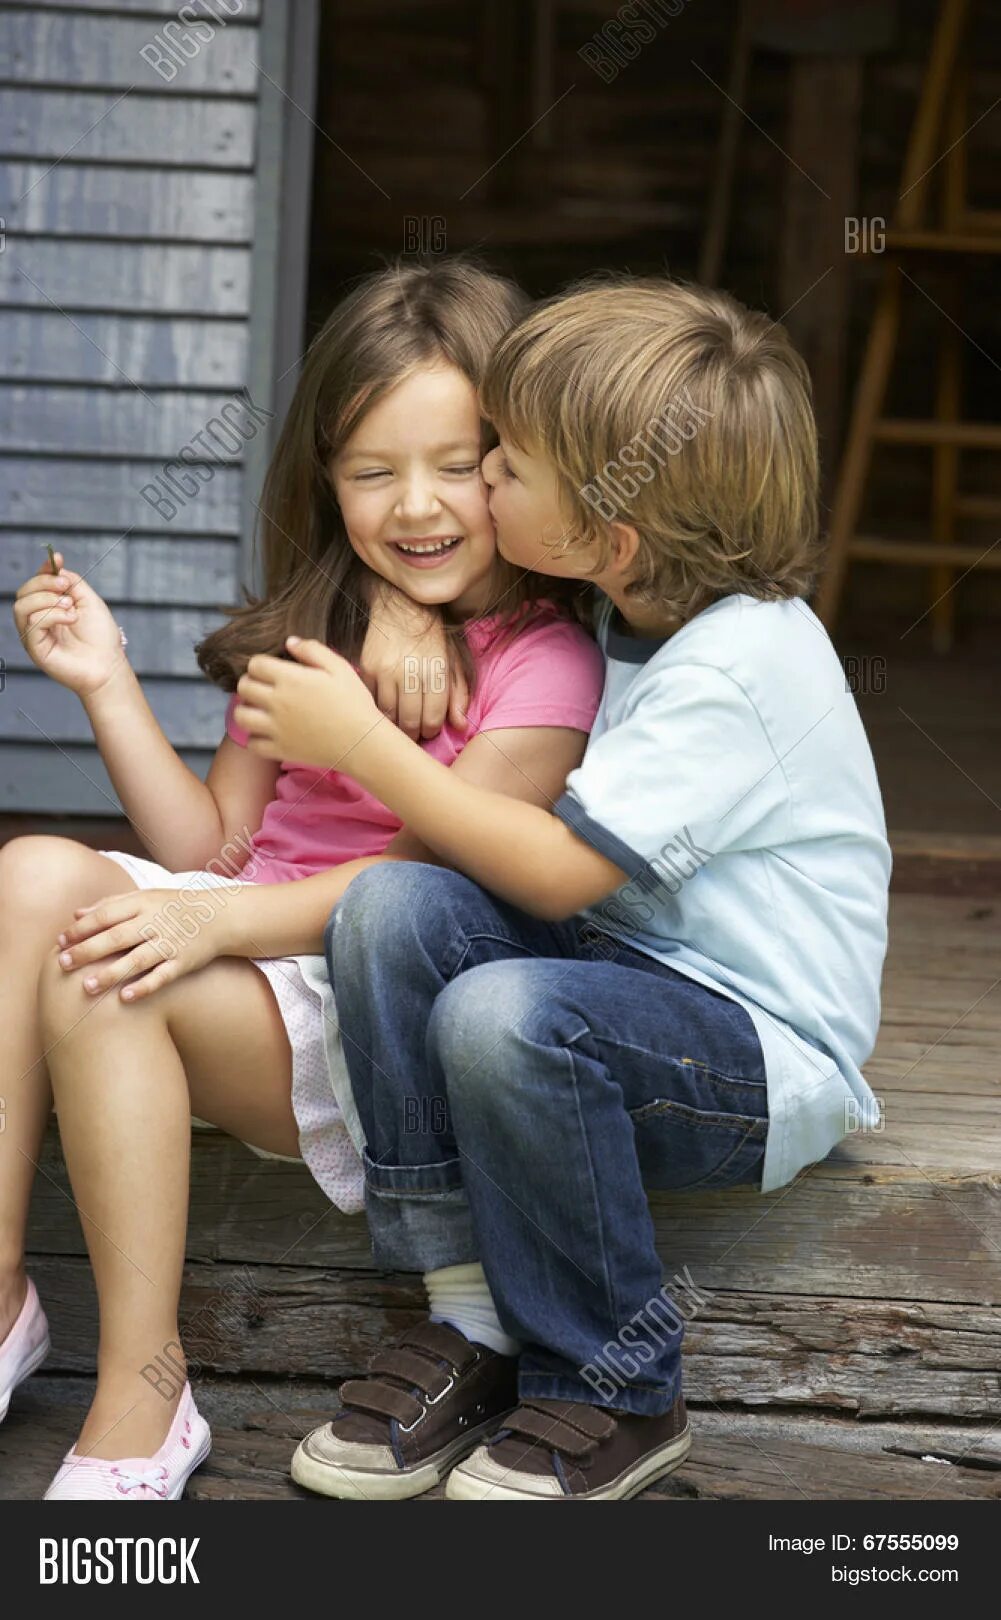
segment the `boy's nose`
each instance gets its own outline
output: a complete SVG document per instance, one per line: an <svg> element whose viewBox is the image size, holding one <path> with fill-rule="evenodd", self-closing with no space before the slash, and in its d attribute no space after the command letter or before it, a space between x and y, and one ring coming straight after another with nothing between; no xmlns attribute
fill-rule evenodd
<svg viewBox="0 0 1001 1620"><path fill-rule="evenodd" d="M485 455L481 464L481 474L486 483L492 487L497 480L497 474L496 469L500 454L500 447L495 447Z"/></svg>

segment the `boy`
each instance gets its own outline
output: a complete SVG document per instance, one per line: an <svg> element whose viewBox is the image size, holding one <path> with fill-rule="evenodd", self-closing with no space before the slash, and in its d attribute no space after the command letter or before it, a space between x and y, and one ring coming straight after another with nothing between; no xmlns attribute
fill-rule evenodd
<svg viewBox="0 0 1001 1620"><path fill-rule="evenodd" d="M367 1211L379 1263L425 1273L432 1318L374 1357L370 1374L343 1386L344 1411L299 1446L293 1477L326 1495L411 1496L447 1474L450 1498L555 1500L629 1497L680 1464L691 1446L680 1373L681 1321L665 1321L660 1270L644 1188L778 1187L830 1151L856 1117L874 1124L879 1108L860 1072L877 1032L890 860L875 770L856 709L828 636L805 603L816 536L817 445L806 370L780 328L721 293L655 281L586 287L536 309L498 347L482 401L502 440L484 462L501 552L520 567L594 582L607 684L586 754L551 813L464 784L381 717L351 667L316 642L289 644L300 664L254 658L240 690L253 706L237 712L260 753L344 768L394 810L444 864L384 864L357 877L332 916L325 939L352 1086L366 1137Z"/></svg>

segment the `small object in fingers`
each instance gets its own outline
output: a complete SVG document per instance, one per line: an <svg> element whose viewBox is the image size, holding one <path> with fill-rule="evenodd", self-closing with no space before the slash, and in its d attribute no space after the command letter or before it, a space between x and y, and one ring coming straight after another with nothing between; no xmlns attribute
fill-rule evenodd
<svg viewBox="0 0 1001 1620"><path fill-rule="evenodd" d="M50 543L46 546L50 569L53 574L57 574L59 571L56 564L54 551Z"/></svg>

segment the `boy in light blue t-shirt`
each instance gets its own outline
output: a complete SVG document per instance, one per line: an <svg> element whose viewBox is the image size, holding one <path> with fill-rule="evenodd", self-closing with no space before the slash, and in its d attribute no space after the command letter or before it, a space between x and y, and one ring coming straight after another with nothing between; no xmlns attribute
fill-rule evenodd
<svg viewBox="0 0 1001 1620"><path fill-rule="evenodd" d="M352 1087L366 1141L367 1211L379 1263L425 1273L431 1318L379 1353L370 1375L343 1388L344 1412L302 1442L292 1472L326 1495L412 1496L448 1474L449 1497L538 1500L628 1497L679 1465L691 1445L681 1383L681 1322L665 1303L645 1189L778 1188L879 1109L860 1071L877 1035L890 860L877 781L865 735L829 637L804 600L815 562L817 445L806 370L781 328L721 293L654 281L588 287L537 308L499 346L482 401L502 440L484 462L501 552L514 565L595 584L596 630L608 663L604 696L585 757L556 804L543 805L527 778L523 805L457 778L381 717L351 667L314 641L292 647L300 663L252 659L247 695L261 707L259 751L349 769L443 864L382 864L356 877L332 917L325 940Z"/></svg>

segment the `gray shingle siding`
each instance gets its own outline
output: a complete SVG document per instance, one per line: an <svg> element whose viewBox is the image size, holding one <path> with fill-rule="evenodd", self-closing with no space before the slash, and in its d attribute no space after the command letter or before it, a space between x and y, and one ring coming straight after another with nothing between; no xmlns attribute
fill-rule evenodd
<svg viewBox="0 0 1001 1620"><path fill-rule="evenodd" d="M254 357L273 312L253 307L252 266L260 280L262 213L260 174L258 88L278 96L257 70L262 58L277 77L275 47L264 32L287 27L286 0L211 0L206 13L234 14L192 57L159 74L140 51L176 18L175 0L88 1L86 8L46 3L0 10L0 58L7 81L0 112L0 209L7 235L0 261L0 651L5 665L0 704L0 809L108 814L119 807L74 696L36 671L17 642L10 611L13 593L53 545L106 596L129 637L129 652L154 711L182 754L203 776L222 732L225 697L200 677L192 645L221 619L219 605L236 601L245 568L249 496L243 450L225 450L204 482L212 441L196 438L242 388L270 377ZM165 485L162 464L193 443L184 456L203 466L190 494L183 468ZM271 189L281 158L271 145L265 164ZM255 483L263 461L259 444L252 453Z"/></svg>

